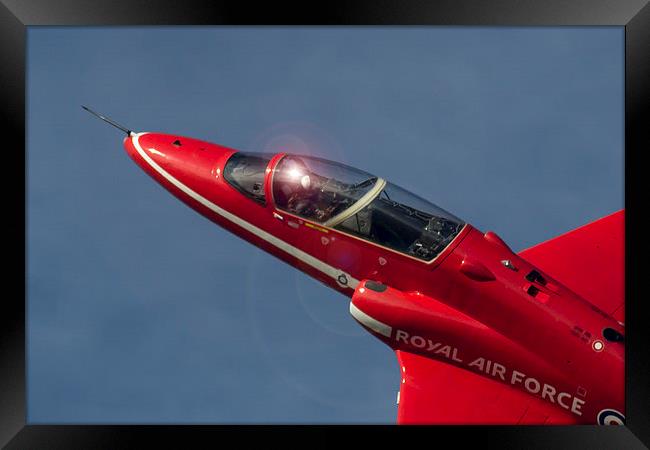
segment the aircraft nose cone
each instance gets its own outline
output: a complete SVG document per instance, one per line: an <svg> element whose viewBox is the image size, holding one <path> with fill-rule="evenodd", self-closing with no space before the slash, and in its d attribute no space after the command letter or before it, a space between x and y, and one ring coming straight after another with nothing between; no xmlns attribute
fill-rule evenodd
<svg viewBox="0 0 650 450"><path fill-rule="evenodd" d="M213 185L216 178L213 172L217 167L222 167L225 159L235 151L230 149L194 139L174 135L155 133L135 133L125 139L124 144L127 154L147 173L159 182L165 184L171 183L176 186L184 185L200 191L209 185Z"/></svg>
<svg viewBox="0 0 650 450"><path fill-rule="evenodd" d="M123 143L126 152L132 160L133 159L136 163L140 164L140 160L143 158L139 154L137 149L135 145L135 139L138 135L138 133L132 133L132 134L124 138Z"/></svg>
<svg viewBox="0 0 650 450"><path fill-rule="evenodd" d="M134 133L125 140L125 146L127 153L133 159L144 169L148 172L152 171L161 174L164 172L169 172L174 173L186 166L191 166L195 158L192 149L188 146L184 146L180 138L170 135L154 133Z"/></svg>

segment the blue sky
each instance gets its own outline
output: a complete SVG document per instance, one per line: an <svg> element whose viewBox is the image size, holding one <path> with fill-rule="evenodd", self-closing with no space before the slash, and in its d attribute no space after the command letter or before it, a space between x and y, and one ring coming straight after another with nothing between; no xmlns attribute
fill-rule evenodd
<svg viewBox="0 0 650 450"><path fill-rule="evenodd" d="M124 152L120 133L79 108L84 103L136 130L176 133L251 151L308 151L373 172L424 197L483 230L494 230L518 251L624 207L623 27L554 28L404 27L311 27L28 28L27 203L28 422L39 423L395 423L399 371L393 352L363 330L349 315L347 299L207 221L167 193L135 165Z"/></svg>

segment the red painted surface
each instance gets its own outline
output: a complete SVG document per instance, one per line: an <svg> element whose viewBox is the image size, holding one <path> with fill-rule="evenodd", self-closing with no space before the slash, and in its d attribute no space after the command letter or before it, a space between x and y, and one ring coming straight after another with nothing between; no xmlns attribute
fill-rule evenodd
<svg viewBox="0 0 650 450"><path fill-rule="evenodd" d="M611 328L624 335L624 327L611 315L623 308L623 211L516 255L495 233L482 233L468 224L438 256L429 263L277 209L272 199L271 178L283 154L276 155L269 163L264 181L266 205L259 204L232 187L223 177L224 164L237 150L190 138L149 133L128 137L124 143L127 153L147 173L179 199L219 225L348 296L354 308L390 329L389 335L381 334L361 322L371 333L396 350L403 378L398 411L398 423L596 423L598 414L606 408L624 412L624 343L606 341L601 330ZM387 288L380 293L365 286L365 279L383 283ZM530 280L526 278L534 269L543 277Z"/></svg>
<svg viewBox="0 0 650 450"><path fill-rule="evenodd" d="M520 255L569 287L578 294L609 314L613 314L618 310L617 320L624 322L624 236L625 229L624 211L621 210L524 251Z"/></svg>

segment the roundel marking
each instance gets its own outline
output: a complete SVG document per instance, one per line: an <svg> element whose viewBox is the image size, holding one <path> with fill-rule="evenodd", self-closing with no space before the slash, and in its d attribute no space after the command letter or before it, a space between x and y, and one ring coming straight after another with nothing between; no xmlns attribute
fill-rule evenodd
<svg viewBox="0 0 650 450"><path fill-rule="evenodd" d="M624 425L625 421L625 416L617 410L613 409L602 409L598 414L597 418L600 425Z"/></svg>
<svg viewBox="0 0 650 450"><path fill-rule="evenodd" d="M592 345L594 351L599 352L603 350L604 346L603 342L599 340L595 340Z"/></svg>

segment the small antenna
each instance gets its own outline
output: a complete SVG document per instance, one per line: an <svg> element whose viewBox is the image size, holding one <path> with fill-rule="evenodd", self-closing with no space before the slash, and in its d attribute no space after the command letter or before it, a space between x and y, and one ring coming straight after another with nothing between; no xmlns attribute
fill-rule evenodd
<svg viewBox="0 0 650 450"><path fill-rule="evenodd" d="M94 115L100 119L119 129L123 131L128 135L126 136L130 136L133 132L127 128L117 123L111 119L100 114L83 105L81 105L82 108L87 111Z"/></svg>

